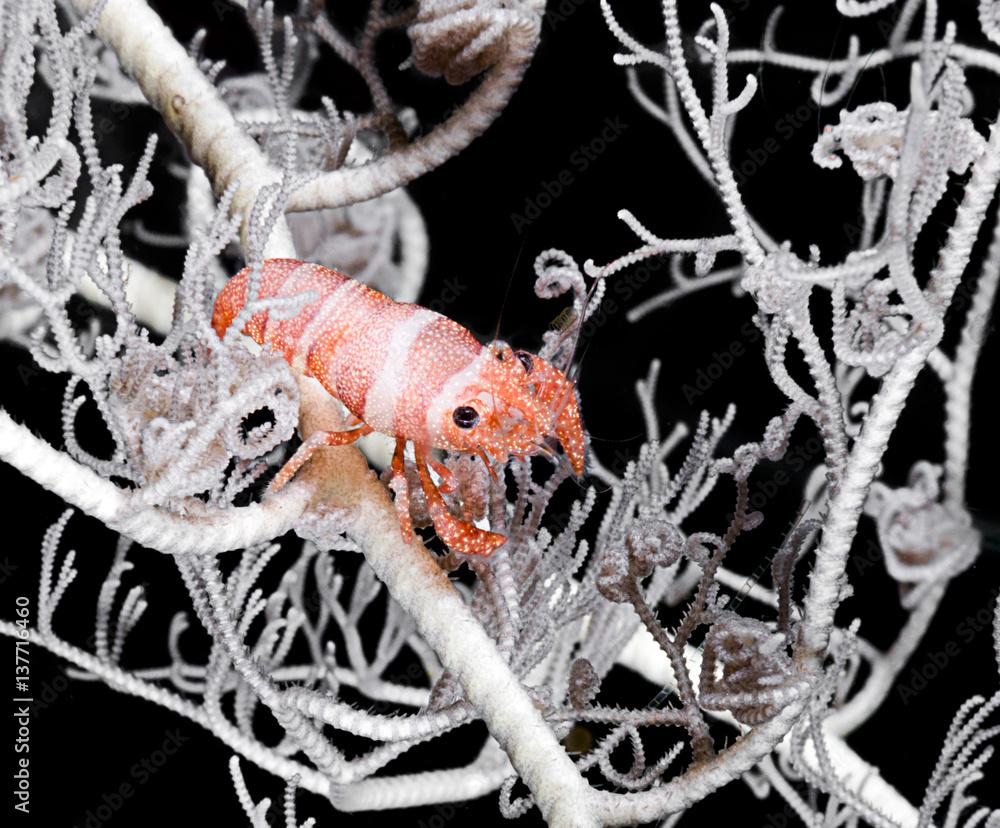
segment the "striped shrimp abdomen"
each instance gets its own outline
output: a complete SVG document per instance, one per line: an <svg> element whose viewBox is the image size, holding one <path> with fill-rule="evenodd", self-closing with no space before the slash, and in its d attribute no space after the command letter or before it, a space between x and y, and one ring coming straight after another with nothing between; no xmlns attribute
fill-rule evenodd
<svg viewBox="0 0 1000 828"><path fill-rule="evenodd" d="M466 329L437 313L416 305L391 302L358 314L359 321L350 334L336 341L333 337L319 339L310 346L308 368L331 394L339 399L359 418L377 431L429 445L438 445L426 428L428 405L453 374L474 360L483 347Z"/></svg>
<svg viewBox="0 0 1000 828"><path fill-rule="evenodd" d="M253 315L242 331L260 344L267 344L282 353L289 365L305 371L309 342L316 338L318 326L336 328L338 321L333 311L346 305L351 309L350 317L355 317L358 305L377 305L391 300L335 271L322 266L291 259L275 259L264 262L258 294L260 298L289 297L312 291L318 297L287 318L278 318L265 310ZM212 324L219 336L223 335L246 303L250 269L246 268L228 280L215 302ZM344 302L346 294L352 294L350 302Z"/></svg>
<svg viewBox="0 0 1000 828"><path fill-rule="evenodd" d="M474 360L483 347L466 328L442 315L416 305L395 302L379 292L320 265L278 259L265 262L259 293L261 298L291 296L311 291L319 296L290 318L280 319L265 311L255 314L244 328L244 333L282 353L291 366L316 379L352 413L377 431L437 446L441 441L427 423L427 411L448 380ZM246 302L249 268L231 278L216 301L212 324L221 336Z"/></svg>

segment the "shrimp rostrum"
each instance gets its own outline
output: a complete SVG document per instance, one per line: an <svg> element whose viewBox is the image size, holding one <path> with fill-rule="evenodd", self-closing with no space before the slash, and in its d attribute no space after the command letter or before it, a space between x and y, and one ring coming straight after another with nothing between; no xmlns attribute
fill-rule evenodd
<svg viewBox="0 0 1000 828"><path fill-rule="evenodd" d="M347 430L312 434L276 475L271 490L281 489L317 448L347 444L374 430L396 438L391 472L401 530L407 539L412 531L405 467L407 443L412 443L417 472L436 533L451 550L488 556L507 539L502 534L482 529L451 514L441 495L454 485L447 468L432 458L433 448L478 455L492 472L510 458L550 452L545 441L553 436L559 441L576 476L583 475L586 442L574 385L560 370L538 356L496 341L483 346L463 325L419 305L398 302L329 268L292 259L265 260L259 280L258 299L313 293L316 297L290 318L270 317L266 310L253 315L241 332L281 353L293 369L314 378L352 413L354 422ZM220 338L246 304L251 270L246 268L228 280L215 301L212 323ZM440 485L433 480L430 468L440 477Z"/></svg>

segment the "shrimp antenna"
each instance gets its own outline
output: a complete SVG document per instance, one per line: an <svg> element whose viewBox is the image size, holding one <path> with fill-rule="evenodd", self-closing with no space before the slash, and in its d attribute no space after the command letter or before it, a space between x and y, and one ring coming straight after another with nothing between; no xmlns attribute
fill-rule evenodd
<svg viewBox="0 0 1000 828"><path fill-rule="evenodd" d="M508 278L506 284L505 290L498 315L494 332L491 342L493 345L498 341L500 332L503 314L505 310L510 293L515 274L524 248L524 241L522 237L519 245L517 253ZM490 390L495 401L498 397L495 386L491 385ZM504 435L506 439L506 429L503 429Z"/></svg>
<svg viewBox="0 0 1000 828"><path fill-rule="evenodd" d="M520 242L516 256L506 282L504 293L501 302L491 342L495 343L499 338L503 316L507 305L516 271L522 255L524 247L523 237Z"/></svg>
<svg viewBox="0 0 1000 828"><path fill-rule="evenodd" d="M574 351L580 353L579 359L573 364L569 366L569 371L566 376L574 382L582 369L582 365L592 343L588 341L581 350L579 340L574 346Z"/></svg>
<svg viewBox="0 0 1000 828"><path fill-rule="evenodd" d="M573 342L565 361L564 373L568 379L574 380L579 372L579 364L574 366L573 361L581 342L583 327L588 315L590 305L596 293L603 288L609 266L605 266L595 277L584 298L576 325L571 328Z"/></svg>

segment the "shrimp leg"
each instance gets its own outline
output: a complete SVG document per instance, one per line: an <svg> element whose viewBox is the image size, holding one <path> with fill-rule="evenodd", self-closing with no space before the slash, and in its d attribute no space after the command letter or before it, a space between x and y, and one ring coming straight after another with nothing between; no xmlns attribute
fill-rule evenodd
<svg viewBox="0 0 1000 828"><path fill-rule="evenodd" d="M270 484L269 491L275 493L281 490L291 479L294 475L308 460L317 449L329 446L342 446L350 444L363 436L372 432L372 427L363 424L358 427L350 430L330 432L318 431L309 436L299 447L295 453L283 466Z"/></svg>
<svg viewBox="0 0 1000 828"><path fill-rule="evenodd" d="M489 555L508 539L503 535L480 529L473 524L458 518L450 513L427 468L428 460L425 450L416 447L415 452L418 471L432 521L437 534L450 549L467 554Z"/></svg>
<svg viewBox="0 0 1000 828"><path fill-rule="evenodd" d="M390 487L395 494L394 503L400 526L401 533L405 542L409 542L413 532L413 526L410 511L410 498L408 485L405 472L405 458L404 454L407 441L403 438L397 438L395 451L392 457Z"/></svg>

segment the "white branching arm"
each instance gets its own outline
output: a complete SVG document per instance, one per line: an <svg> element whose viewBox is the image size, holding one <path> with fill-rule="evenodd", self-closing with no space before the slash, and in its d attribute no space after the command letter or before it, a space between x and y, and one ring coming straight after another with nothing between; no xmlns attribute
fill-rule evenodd
<svg viewBox="0 0 1000 828"><path fill-rule="evenodd" d="M104 524L143 545L167 554L214 554L265 542L290 530L301 517L315 495L315 484L301 479L264 504L253 504L234 510L224 510L205 506L203 510L182 515L167 510L141 505L133 495L57 450L0 410L0 458L40 485Z"/></svg>

